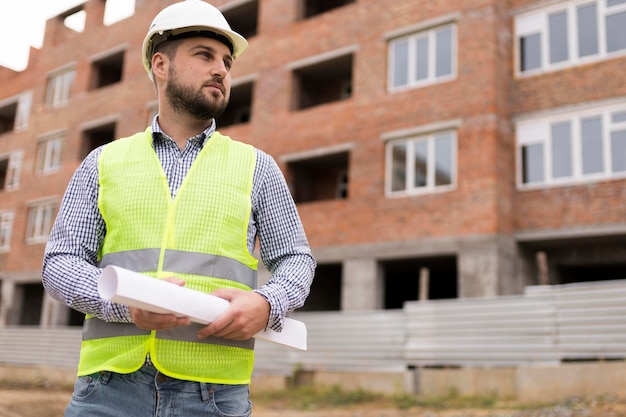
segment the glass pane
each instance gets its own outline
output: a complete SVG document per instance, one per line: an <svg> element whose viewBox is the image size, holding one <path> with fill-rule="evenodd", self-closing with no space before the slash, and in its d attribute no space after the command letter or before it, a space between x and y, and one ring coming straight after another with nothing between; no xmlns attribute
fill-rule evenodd
<svg viewBox="0 0 626 417"><path fill-rule="evenodd" d="M550 62L555 63L568 60L567 17L567 11L562 11L554 14L550 14L548 18L549 32L549 48Z"/></svg>
<svg viewBox="0 0 626 417"><path fill-rule="evenodd" d="M408 84L408 40L404 39L393 43L393 77L392 86L394 87L403 86Z"/></svg>
<svg viewBox="0 0 626 417"><path fill-rule="evenodd" d="M436 77L446 76L452 74L452 27L446 28L436 32L436 72Z"/></svg>
<svg viewBox="0 0 626 417"><path fill-rule="evenodd" d="M392 146L391 165L391 191L401 191L406 190L406 184L407 150L406 144L405 143Z"/></svg>
<svg viewBox="0 0 626 417"><path fill-rule="evenodd" d="M564 122L562 123L553 124L551 128L552 149L552 174L553 178L569 177L573 175L572 160L572 151L571 130L571 126L569 122Z"/></svg>
<svg viewBox="0 0 626 417"><path fill-rule="evenodd" d="M544 155L543 144L526 145L522 149L522 161L523 177L522 179L523 183L529 183L544 182Z"/></svg>
<svg viewBox="0 0 626 417"><path fill-rule="evenodd" d="M611 52L626 49L626 11L612 15L606 17L607 52Z"/></svg>
<svg viewBox="0 0 626 417"><path fill-rule="evenodd" d="M626 171L626 130L622 131L612 132L611 137L611 148L612 170L614 172L619 172Z"/></svg>
<svg viewBox="0 0 626 417"><path fill-rule="evenodd" d="M521 56L521 71L526 71L541 68L541 34L535 34L533 35L529 35L521 38L520 42Z"/></svg>
<svg viewBox="0 0 626 417"><path fill-rule="evenodd" d="M584 119L581 122L581 126L582 166L583 174L589 174L603 172L603 156L602 133L602 122L601 117L594 117L590 118Z"/></svg>
<svg viewBox="0 0 626 417"><path fill-rule="evenodd" d="M607 0L607 7L610 7L615 6L621 4L626 4L626 0Z"/></svg>
<svg viewBox="0 0 626 417"><path fill-rule="evenodd" d="M596 4L587 5L578 7L577 23L578 35L578 55L581 57L597 54L599 52L597 10Z"/></svg>
<svg viewBox="0 0 626 417"><path fill-rule="evenodd" d="M414 142L414 187L422 187L427 185L428 161L427 162L428 154L428 141L420 141L418 142Z"/></svg>
<svg viewBox="0 0 626 417"><path fill-rule="evenodd" d="M453 135L450 133L435 135L435 186L445 185L449 185L452 183L453 161Z"/></svg>
<svg viewBox="0 0 626 417"><path fill-rule="evenodd" d="M429 46L428 37L417 39L416 46L416 58L417 60L416 65L416 80L422 80L428 78L428 56Z"/></svg>
<svg viewBox="0 0 626 417"><path fill-rule="evenodd" d="M612 122L615 123L619 123L626 122L626 111L622 112L616 112L612 114Z"/></svg>

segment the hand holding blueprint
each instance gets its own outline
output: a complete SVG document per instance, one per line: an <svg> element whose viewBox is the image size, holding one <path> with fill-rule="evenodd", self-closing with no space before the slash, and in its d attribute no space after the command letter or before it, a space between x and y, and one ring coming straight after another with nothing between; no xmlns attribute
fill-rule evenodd
<svg viewBox="0 0 626 417"><path fill-rule="evenodd" d="M199 292L122 268L114 266L105 267L98 283L98 289L101 296L105 299L113 302L147 310L156 313L167 313L189 317L192 321L203 324L208 324L214 320L230 306L228 301L212 295ZM257 333L255 337L303 350L307 350L307 331L304 323L290 318L285 318L282 331L278 332L268 329Z"/></svg>

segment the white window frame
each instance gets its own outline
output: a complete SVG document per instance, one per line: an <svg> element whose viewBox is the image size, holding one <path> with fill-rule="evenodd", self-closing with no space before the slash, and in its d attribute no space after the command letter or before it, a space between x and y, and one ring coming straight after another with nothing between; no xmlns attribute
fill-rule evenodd
<svg viewBox="0 0 626 417"><path fill-rule="evenodd" d="M64 138L64 133L55 133L41 138L38 143L37 158L37 172L44 174L49 174L58 171L61 166L61 161Z"/></svg>
<svg viewBox="0 0 626 417"><path fill-rule="evenodd" d="M458 49L458 28L456 22L448 22L429 28L394 37L389 39L388 46L388 79L387 83L389 92L396 92L431 85L456 79L457 75ZM452 33L451 46L451 73L439 76L436 75L436 33L446 28L450 28ZM408 79L407 84L394 86L395 62L394 48L397 43L408 41L408 55L407 59L408 65ZM416 43L422 39L427 39L428 45L428 74L426 78L418 80L415 76L417 63L416 50Z"/></svg>
<svg viewBox="0 0 626 417"><path fill-rule="evenodd" d="M597 181L626 178L626 171L613 172L611 138L611 133L626 131L626 121L614 123L612 116L617 113L626 113L626 100L622 99L620 103L587 106L574 110L560 112L556 111L549 115L524 118L516 121L516 180L518 189L522 190L581 184ZM592 117L601 117L602 123L602 134L601 143L603 151L602 158L602 171L589 174L583 174L583 157L580 126L583 119L587 119ZM572 172L570 176L556 178L553 176L551 127L556 123L569 122L571 127L572 151L572 158L571 162ZM544 179L540 181L524 183L523 147L536 144L543 144L543 165Z"/></svg>
<svg viewBox="0 0 626 417"><path fill-rule="evenodd" d="M605 0L577 0L575 1L561 2L551 6L514 16L515 46L515 73L517 77L525 77L558 70L588 63L609 59L614 57L626 55L626 49L611 52L607 52L606 26L606 17L626 11L626 4L617 5L608 7ZM579 57L578 48L577 7L594 4L597 8L598 23L598 53L589 56ZM567 33L568 47L568 59L557 63L550 63L549 50L549 30L548 21L550 14L566 10L568 29ZM541 49L541 67L523 72L521 68L521 37L538 34L542 37L540 41Z"/></svg>
<svg viewBox="0 0 626 417"><path fill-rule="evenodd" d="M22 131L27 129L29 124L29 119L32 105L33 91L29 91L24 93L19 96L18 101L17 111L15 123L15 131Z"/></svg>
<svg viewBox="0 0 626 417"><path fill-rule="evenodd" d="M7 171L6 173L4 186L3 190L8 191L15 190L19 188L21 174L21 170L23 157L23 151L21 150L12 152L9 154L0 155L0 159L8 159Z"/></svg>
<svg viewBox="0 0 626 417"><path fill-rule="evenodd" d="M56 203L56 199L46 199L29 203L28 208L28 215L26 235L26 244L32 244L45 243L48 237L55 219Z"/></svg>
<svg viewBox="0 0 626 417"><path fill-rule="evenodd" d="M0 253L5 253L9 252L14 219L14 211L0 211Z"/></svg>
<svg viewBox="0 0 626 417"><path fill-rule="evenodd" d="M444 192L456 189L458 165L458 148L457 123L442 122L436 125L385 134L382 139L386 141L385 158L385 193L387 197L401 197L439 192ZM435 143L436 137L445 134L450 134L452 138L450 184L435 185L436 174L435 170L436 166ZM405 181L406 187L402 190L392 190L393 170L393 146L405 143L407 147L407 157L405 169L406 176ZM417 187L412 186L414 182L414 156L413 147L415 143L423 143L427 143L427 166L426 185Z"/></svg>
<svg viewBox="0 0 626 417"><path fill-rule="evenodd" d="M47 82L45 104L47 108L56 108L64 106L68 104L76 72L75 68L73 66L55 72L49 75Z"/></svg>

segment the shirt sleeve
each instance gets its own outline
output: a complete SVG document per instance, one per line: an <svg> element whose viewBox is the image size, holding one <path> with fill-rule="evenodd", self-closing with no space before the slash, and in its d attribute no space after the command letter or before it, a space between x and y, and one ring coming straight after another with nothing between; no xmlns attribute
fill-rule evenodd
<svg viewBox="0 0 626 417"><path fill-rule="evenodd" d="M97 162L101 147L90 153L78 168L71 179L63 198L54 224L45 248L42 270L42 283L47 292L56 300L80 312L93 315L105 321L131 322L128 307L103 300L98 293L97 285L102 269L97 267L98 252L104 238L106 226L98 208L98 181Z"/></svg>
<svg viewBox="0 0 626 417"><path fill-rule="evenodd" d="M260 258L271 275L268 282L256 291L268 300L271 306L268 327L277 331L282 331L285 316L290 312L304 305L310 290L316 266L316 262L311 252L296 206L284 177L274 159L261 151L257 151L258 177L259 185L253 193L253 214L259 240Z"/></svg>

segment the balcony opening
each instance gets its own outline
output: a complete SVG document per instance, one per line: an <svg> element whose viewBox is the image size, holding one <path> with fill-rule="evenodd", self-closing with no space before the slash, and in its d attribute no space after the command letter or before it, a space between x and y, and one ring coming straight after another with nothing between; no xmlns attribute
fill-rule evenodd
<svg viewBox="0 0 626 417"><path fill-rule="evenodd" d="M84 5L78 5L69 9L63 13L57 16L63 23L65 27L76 32L80 33L84 32L86 20L87 15L84 9Z"/></svg>
<svg viewBox="0 0 626 417"><path fill-rule="evenodd" d="M116 123L110 123L85 130L82 135L82 141L81 152L79 156L82 161L90 152L98 147L114 140L116 133Z"/></svg>
<svg viewBox="0 0 626 417"><path fill-rule="evenodd" d="M352 83L353 77L352 73L353 59L352 53L293 70L295 93L294 107L296 110L305 109L312 107L337 101L349 99L352 95Z"/></svg>
<svg viewBox="0 0 626 417"><path fill-rule="evenodd" d="M297 311L339 311L341 308L342 269L342 264L327 264L325 265L318 265L310 292L305 305Z"/></svg>
<svg viewBox="0 0 626 417"><path fill-rule="evenodd" d="M229 23L232 29L246 38L250 38L257 35L258 25L258 0L254 0L252 1L248 1L231 8L223 10L223 13L226 19Z"/></svg>
<svg viewBox="0 0 626 417"><path fill-rule="evenodd" d="M423 299L452 299L458 297L458 293L456 257L450 256L449 257L415 258L385 261L381 263L384 282L384 309L401 309L405 301L414 301L420 299L420 276L425 273L427 277L428 294L424 295Z"/></svg>
<svg viewBox="0 0 626 417"><path fill-rule="evenodd" d="M14 130L17 116L18 103L19 102L15 101L0 107L0 134L11 132Z"/></svg>
<svg viewBox="0 0 626 417"><path fill-rule="evenodd" d="M294 199L298 203L336 199L346 199L348 196L348 178L349 156L348 151L339 153L312 158L289 162L287 166L287 172Z"/></svg>
<svg viewBox="0 0 626 417"><path fill-rule="evenodd" d="M355 0L302 0L301 6L302 10L301 14L303 19L309 18L326 12L335 9L355 2Z"/></svg>
<svg viewBox="0 0 626 417"><path fill-rule="evenodd" d="M254 82L249 82L238 85L232 87L230 101L224 113L218 118L217 123L219 127L223 127L237 124L248 123L251 119L252 115L251 111L252 107L253 91Z"/></svg>
<svg viewBox="0 0 626 417"><path fill-rule="evenodd" d="M39 325L42 308L43 296L43 288L41 284L24 284L18 286L16 293L21 294L22 300L17 302L22 305L20 305L19 325Z"/></svg>
<svg viewBox="0 0 626 417"><path fill-rule="evenodd" d="M121 51L93 62L92 65L92 69L91 90L96 89L120 82L122 78L124 62L124 51Z"/></svg>

